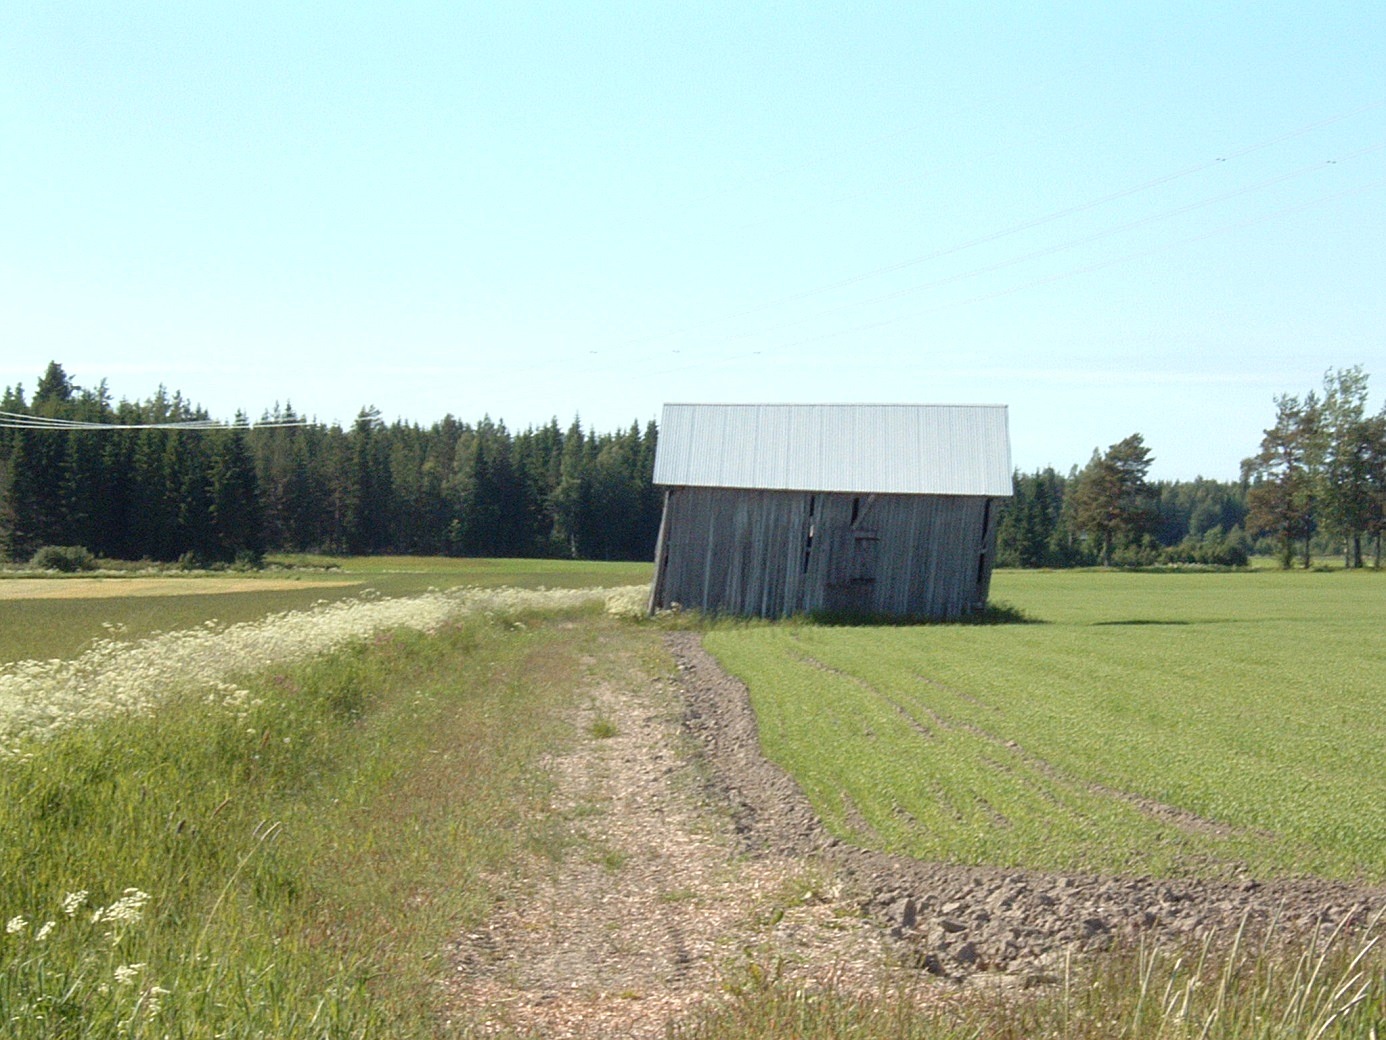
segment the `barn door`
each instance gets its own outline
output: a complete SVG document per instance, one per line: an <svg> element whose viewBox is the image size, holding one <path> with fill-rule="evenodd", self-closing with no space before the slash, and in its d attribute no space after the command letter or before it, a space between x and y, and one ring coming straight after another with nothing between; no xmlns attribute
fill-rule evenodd
<svg viewBox="0 0 1386 1040"><path fill-rule="evenodd" d="M877 530L867 524L867 513L874 496L853 498L849 523L835 533L831 570L826 591L826 606L828 610L850 613L866 613L872 609L877 575L879 536Z"/></svg>

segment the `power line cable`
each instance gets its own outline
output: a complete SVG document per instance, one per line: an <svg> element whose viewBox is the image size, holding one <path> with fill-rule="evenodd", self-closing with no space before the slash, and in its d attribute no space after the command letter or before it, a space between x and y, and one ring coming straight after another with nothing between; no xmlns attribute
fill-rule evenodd
<svg viewBox="0 0 1386 1040"><path fill-rule="evenodd" d="M779 354L806 346L877 329L948 309L984 302L1191 244L1233 231L1241 230L1309 209L1315 206L1386 186L1385 178L1364 185L1325 195L1251 219L1222 225L1205 232L1044 277L964 299L951 301L924 310L780 344L770 347L728 355L717 359L705 359L696 364L651 371L650 375L668 375L747 360L753 357Z"/></svg>
<svg viewBox="0 0 1386 1040"><path fill-rule="evenodd" d="M64 419L4 411L0 411L0 429L24 429L100 431L173 430L196 431L304 427L312 425L311 420L267 420L255 423L241 421L228 423L215 420L205 419L148 423L117 423Z"/></svg>
<svg viewBox="0 0 1386 1040"><path fill-rule="evenodd" d="M1386 100L1378 100L1354 109L1298 126L1278 135L1100 196L995 230L983 235L797 292L757 302L719 316L679 328L626 341L620 346L631 347L697 331L797 301L848 287L864 281L955 254L1094 209L1213 168L1302 136L1316 130L1386 106Z"/></svg>
<svg viewBox="0 0 1386 1040"><path fill-rule="evenodd" d="M740 338L798 326L850 309L888 301L1003 269L1090 243L1274 186L1292 179L1386 149L1385 141L1334 159L1319 161L1256 183L1193 202L1084 236L1051 245L1005 260L830 308L796 320L764 328L755 333L744 333Z"/></svg>

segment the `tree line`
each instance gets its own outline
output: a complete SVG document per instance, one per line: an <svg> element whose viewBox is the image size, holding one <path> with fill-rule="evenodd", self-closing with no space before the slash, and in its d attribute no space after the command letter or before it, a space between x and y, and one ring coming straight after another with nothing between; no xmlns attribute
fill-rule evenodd
<svg viewBox="0 0 1386 1040"><path fill-rule="evenodd" d="M1265 431L1258 453L1244 460L1240 481L1209 480L1154 482L1147 480L1152 457L1140 434L1132 434L1063 476L1050 468L1030 474L1014 474L1014 495L998 527L998 566L1055 567L1090 565L1147 566L1162 564L1244 565L1252 553L1273 554L1284 568L1297 560L1307 569L1314 555L1341 551L1346 567L1364 566L1364 550L1370 547L1375 567L1381 567L1383 534L1386 530L1386 408L1372 415L1367 410L1368 376L1360 366L1327 372L1320 391L1275 397L1275 423Z"/></svg>
<svg viewBox="0 0 1386 1040"><path fill-rule="evenodd" d="M1312 390L1302 396L1277 396L1275 425L1266 430L1258 453L1243 462L1250 509L1249 524L1273 537L1281 567L1290 567L1298 549L1304 567L1309 567L1316 539L1330 538L1340 547L1347 567L1363 567L1364 543L1371 545L1375 567L1381 567L1383 531L1386 527L1386 408L1373 415L1367 411L1368 377L1360 366L1326 373L1321 392Z"/></svg>
<svg viewBox="0 0 1386 1040"><path fill-rule="evenodd" d="M373 409L363 409L349 429L302 419L289 405L277 406L253 426L243 417L226 429L138 429L134 427L205 420L207 413L162 388L147 401L112 403L104 382L92 390L79 387L53 362L27 401L21 386L5 390L0 410L17 416L129 426L131 430L60 430L18 426L0 428L0 551L10 560L25 561L43 545L83 546L101 558L199 563L258 561L266 552L564 557L610 559L652 559L661 506L651 481L658 432L653 422L614 433L587 432L578 419L514 432L487 417L473 424L449 416L427 427L405 422L384 423Z"/></svg>
<svg viewBox="0 0 1386 1040"><path fill-rule="evenodd" d="M1192 481L1148 481L1148 471L1153 459L1140 434L1133 434L1102 452L1095 452L1087 465L1062 475L1051 467L1031 474L1014 473L1014 496L999 519L996 564L1003 567L1056 568L1096 565L1138 567L1172 564L1245 566L1258 544L1246 531L1246 489L1242 483L1199 478Z"/></svg>
<svg viewBox="0 0 1386 1040"><path fill-rule="evenodd" d="M21 562L45 546L82 546L101 558L208 563L258 560L267 552L652 559L661 501L652 481L657 432L654 422L605 435L584 430L577 418L564 430L556 421L514 433L488 417L471 424L448 416L428 427L397 421L388 425L366 408L348 429L303 419L288 405L220 430L136 428L208 419L205 412L162 388L147 401L112 403L104 382L93 389L78 387L55 361L39 381L30 401L19 386L4 390L0 411L21 417L130 426L112 431L0 426L0 555ZM1368 550L1379 568L1386 521L1386 412L1367 413L1367 375L1356 367L1327 373L1319 390L1275 397L1275 420L1237 480L1149 481L1152 453L1138 432L1093 455L1084 467L1014 474L1014 494L998 521L996 564L1003 567L1148 566L1163 564L1244 565L1252 553L1274 554L1285 567L1327 552L1342 552L1347 566L1362 566Z"/></svg>

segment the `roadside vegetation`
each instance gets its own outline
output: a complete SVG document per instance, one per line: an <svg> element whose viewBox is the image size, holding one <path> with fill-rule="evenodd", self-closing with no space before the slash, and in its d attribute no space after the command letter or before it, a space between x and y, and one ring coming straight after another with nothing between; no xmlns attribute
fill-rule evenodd
<svg viewBox="0 0 1386 1040"><path fill-rule="evenodd" d="M807 993L781 984L770 965L731 988L731 1000L707 1009L672 1030L675 1040L740 1040L749 1036L808 1040L1100 1040L1378 1040L1386 1020L1386 965L1381 949L1386 930L1379 916L1363 934L1347 938L1339 932L1289 952L1263 944L1244 944L1239 936L1213 936L1180 948L1144 946L1069 965L1050 987L1027 993L998 991L940 998L937 989L887 990L875 994Z"/></svg>
<svg viewBox="0 0 1386 1040"><path fill-rule="evenodd" d="M232 640L225 644L224 681L165 687L143 708L95 714L12 743L0 766L0 913L0 1030L8 1037L362 1037L434 1035L436 985L447 938L483 917L493 897L491 881L523 848L547 794L536 757L572 736L559 721L595 634L605 627L605 596L558 593L489 601L487 610L456 611L419 628L392 625L318 655L293 655L268 667Z"/></svg>

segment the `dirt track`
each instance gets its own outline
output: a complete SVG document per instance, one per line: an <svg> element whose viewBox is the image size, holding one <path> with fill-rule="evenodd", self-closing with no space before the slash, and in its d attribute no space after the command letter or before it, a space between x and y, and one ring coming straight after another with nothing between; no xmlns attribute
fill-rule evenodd
<svg viewBox="0 0 1386 1040"><path fill-rule="evenodd" d="M1260 884L1058 875L922 863L848 847L828 837L792 779L762 757L745 687L719 668L692 632L665 637L677 671L652 684L641 668L627 668L621 681L596 683L576 725L585 732L598 720L611 724L614 736L584 739L548 764L556 782L554 851L528 865L484 928L457 939L447 1004L460 1021L483 1022L476 1032L565 1037L660 1037L670 1021L746 982L775 974L797 985L824 985L867 993L913 991L919 1000L947 1000L982 978L1024 987L1055 983L1066 957L1150 934L1173 939L1215 928L1234 932L1244 917L1252 929L1276 916L1287 929L1353 927L1386 903L1386 889L1363 889L1313 880Z"/></svg>

